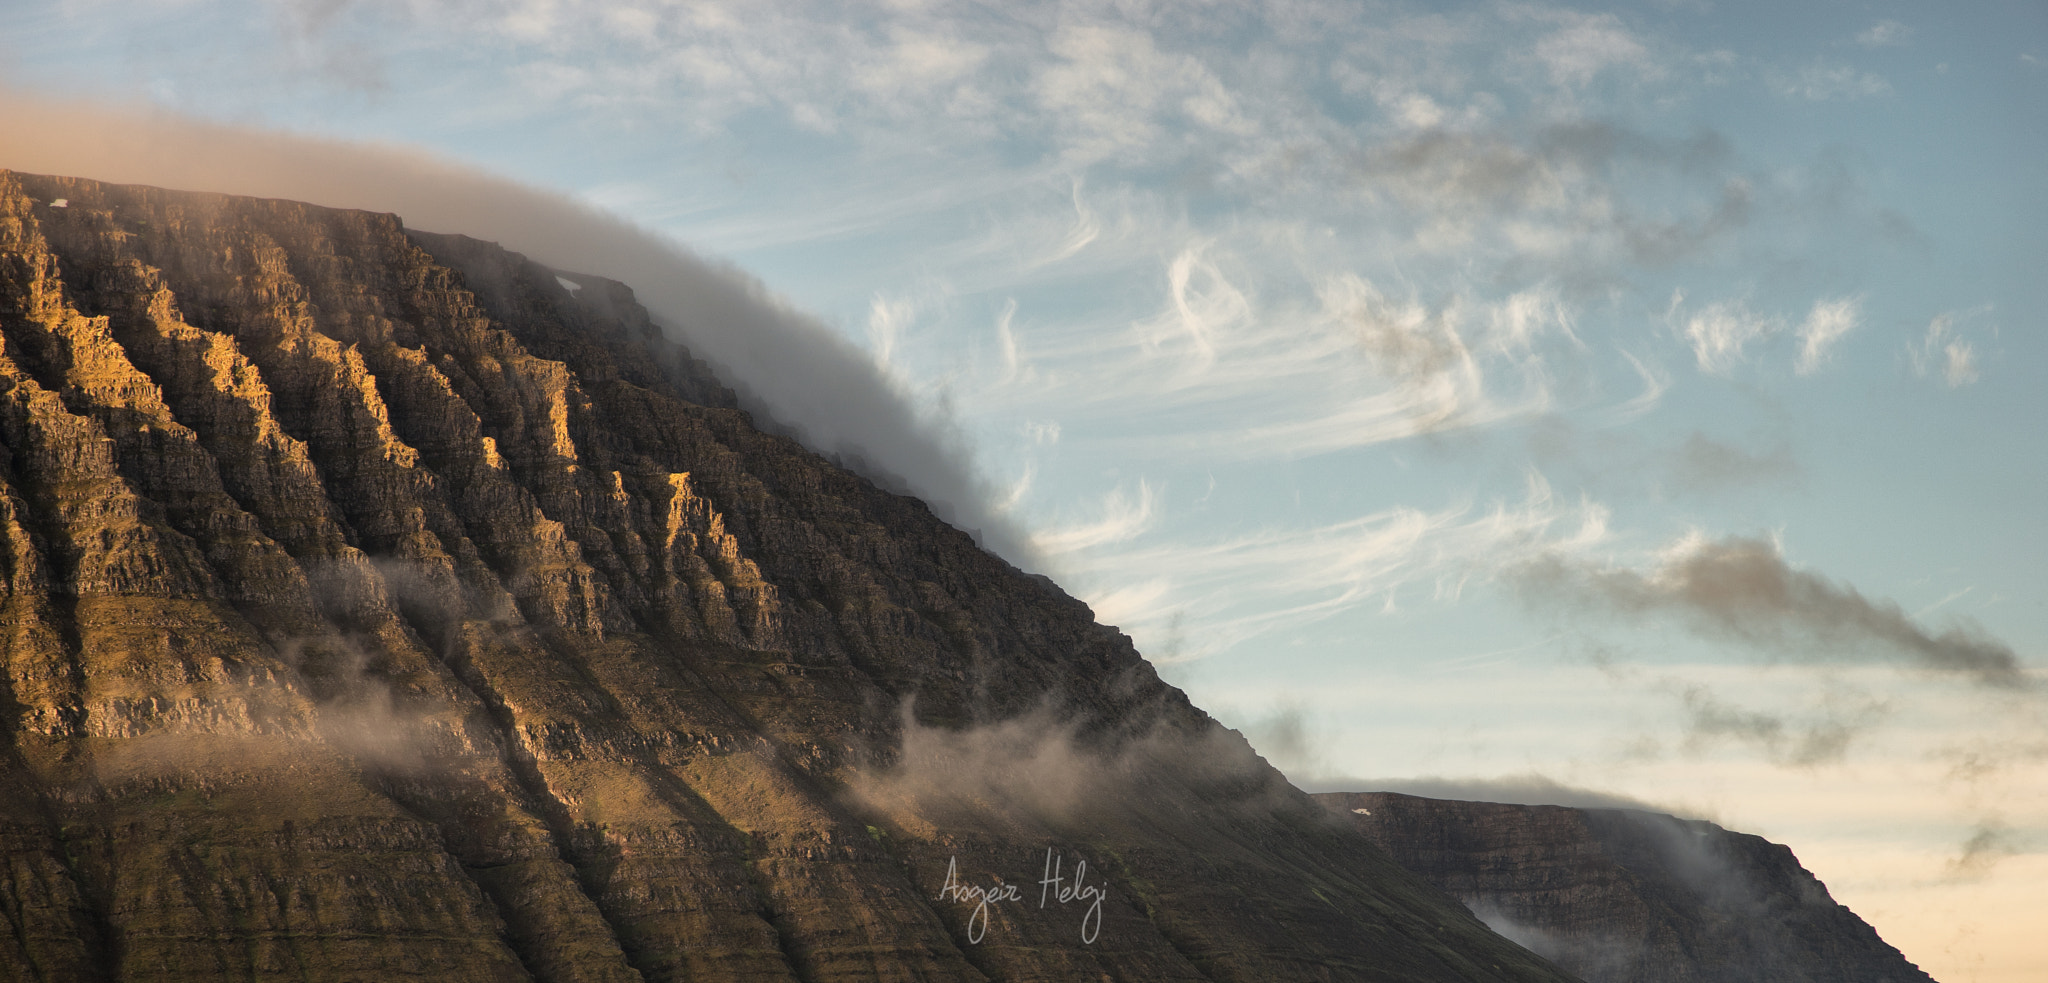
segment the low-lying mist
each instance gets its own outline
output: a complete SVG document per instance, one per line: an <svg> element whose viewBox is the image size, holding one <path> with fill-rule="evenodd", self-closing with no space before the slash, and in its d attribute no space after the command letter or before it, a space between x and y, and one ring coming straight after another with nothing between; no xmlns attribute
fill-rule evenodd
<svg viewBox="0 0 2048 983"><path fill-rule="evenodd" d="M894 815L901 821L914 817L1002 816L1058 826L1146 810L1142 803L1171 812L1196 807L1268 812L1303 805L1278 773L1267 767L1240 734L1218 726L1161 717L1144 726L1126 718L1120 734L1087 736L1085 720L1049 702L1021 715L958 729L923 725L908 702L900 708L901 750L893 759L858 768L851 774L847 791L867 810Z"/></svg>

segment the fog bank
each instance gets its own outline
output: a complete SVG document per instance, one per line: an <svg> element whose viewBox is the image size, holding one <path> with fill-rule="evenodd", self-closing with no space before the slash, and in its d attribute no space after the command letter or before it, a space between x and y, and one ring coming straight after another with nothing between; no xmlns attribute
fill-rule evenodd
<svg viewBox="0 0 2048 983"><path fill-rule="evenodd" d="M1019 566L1037 567L1028 538L992 506L995 498L973 471L965 441L946 421L923 418L860 348L729 263L701 257L674 241L566 197L398 146L346 142L197 120L149 107L117 107L0 88L0 168L105 181L306 201L314 204L397 213L414 230L464 234L498 243L550 266L626 282L665 328L715 368L751 412L783 426L816 451L837 457L882 486L919 496L944 520L975 533L983 545Z"/></svg>
<svg viewBox="0 0 2048 983"><path fill-rule="evenodd" d="M1532 773L1491 778L1460 778L1436 776L1388 779L1366 779L1342 777L1327 777L1299 783L1303 789L1312 793L1382 791L1433 799L1525 805L1546 805L1588 809L1619 809L1668 814L1674 811L1669 807L1614 793L1563 784L1543 775Z"/></svg>

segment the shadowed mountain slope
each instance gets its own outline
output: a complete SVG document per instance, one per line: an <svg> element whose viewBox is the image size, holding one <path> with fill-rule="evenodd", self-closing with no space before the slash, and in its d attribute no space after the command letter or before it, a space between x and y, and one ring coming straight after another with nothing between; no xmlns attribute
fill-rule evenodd
<svg viewBox="0 0 2048 983"><path fill-rule="evenodd" d="M1121 635L1051 584L985 553L915 500L888 493L752 423L707 369L667 341L622 284L544 268L486 242L405 230L397 216L0 172L0 637L4 637L0 978L39 980L1170 980L1568 980L1495 934L1328 815L1158 677Z"/></svg>
<svg viewBox="0 0 2048 983"><path fill-rule="evenodd" d="M1930 979L1845 906L1838 904L1785 846L1702 822L1643 811L1449 801L1377 792L1316 794L1315 798L1345 817L1396 860L1468 906L1495 929L1593 983L1931 983Z"/></svg>

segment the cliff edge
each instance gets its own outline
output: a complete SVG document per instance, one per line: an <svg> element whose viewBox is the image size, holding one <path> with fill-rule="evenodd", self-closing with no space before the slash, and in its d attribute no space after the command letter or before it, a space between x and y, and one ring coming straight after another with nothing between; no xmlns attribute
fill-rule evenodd
<svg viewBox="0 0 2048 983"><path fill-rule="evenodd" d="M1783 845L1707 823L1636 810L1572 808L1439 800L1386 792L1318 794L1314 796L1405 866L1466 905L1496 930L1592 983L1931 983L1930 978L1827 892Z"/></svg>
<svg viewBox="0 0 2048 983"><path fill-rule="evenodd" d="M31 980L835 981L842 980L1567 980L1552 966L1501 939L1320 809L1154 673L1125 637L1053 586L986 553L915 500L885 492L749 420L715 376L660 332L623 284L541 266L488 243L406 229L397 216L0 171L0 842L0 977Z"/></svg>

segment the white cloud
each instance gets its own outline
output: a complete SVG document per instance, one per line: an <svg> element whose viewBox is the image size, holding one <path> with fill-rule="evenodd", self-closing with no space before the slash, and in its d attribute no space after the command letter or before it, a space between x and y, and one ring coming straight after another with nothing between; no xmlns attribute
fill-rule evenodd
<svg viewBox="0 0 2048 983"><path fill-rule="evenodd" d="M897 344L917 314L917 304L906 298L889 298L878 293L872 298L867 325L870 348L878 367L886 374L892 372L892 360Z"/></svg>
<svg viewBox="0 0 2048 983"><path fill-rule="evenodd" d="M1667 321L1690 348L1701 372L1726 377L1749 360L1752 348L1788 332L1787 320L1780 315L1757 313L1740 301L1718 301L1691 313L1683 313L1684 293L1675 291L1666 314ZM1811 375L1826 364L1841 339L1861 326L1861 299L1852 297L1817 300L1805 318L1789 330L1799 345L1792 364L1797 375Z"/></svg>
<svg viewBox="0 0 2048 983"><path fill-rule="evenodd" d="M1534 55L1544 64L1553 82L1562 86L1583 87L1604 71L1615 68L1628 68L1645 75L1655 75L1660 71L1647 46L1623 26L1619 19L1609 14L1590 15L1562 14L1568 21L1567 25L1538 39L1533 48Z"/></svg>
<svg viewBox="0 0 2048 983"><path fill-rule="evenodd" d="M1085 594L1082 599L1089 605L1097 620L1102 624L1120 626L1130 625L1151 615L1173 587L1168 579L1156 578Z"/></svg>
<svg viewBox="0 0 2048 983"><path fill-rule="evenodd" d="M1033 444L1047 445L1055 444L1060 440L1061 430L1060 424L1056 421L1027 421L1024 427L1025 434Z"/></svg>
<svg viewBox="0 0 2048 983"><path fill-rule="evenodd" d="M1196 374L1213 366L1216 356L1216 334L1244 324L1253 315L1247 297L1203 253L1204 243L1184 248L1168 265L1167 276L1171 306L1167 316L1139 325L1146 348L1156 350L1184 342L1187 369Z"/></svg>
<svg viewBox="0 0 2048 983"><path fill-rule="evenodd" d="M1795 368L1799 375L1812 374L1827 361L1835 344L1843 337L1860 325L1861 309L1861 298L1839 298L1816 303L1808 316L1796 330L1801 345Z"/></svg>
<svg viewBox="0 0 2048 983"><path fill-rule="evenodd" d="M1588 500L1561 502L1541 475L1531 471L1521 503L1496 502L1484 509L1457 503L1434 512L1398 507L1311 528L1270 528L1205 540L1186 538L1091 556L1086 580L1109 585L1141 584L1144 590L1113 585L1099 596L1116 598L1125 629L1161 637L1173 631L1200 640L1181 655L1190 658L1213 654L1270 630L1296 627L1366 605L1393 606L1399 593L1452 601L1469 583L1487 581L1511 567L1553 552L1575 556L1607 539L1607 508Z"/></svg>
<svg viewBox="0 0 2048 983"><path fill-rule="evenodd" d="M1895 20L1886 19L1879 21L1855 36L1855 43L1867 48L1873 48L1902 45L1908 41L1914 32L1912 28Z"/></svg>
<svg viewBox="0 0 2048 983"><path fill-rule="evenodd" d="M1943 376L1949 387L1955 388L1976 382L1979 376L1972 347L1967 342L1950 342L1945 349L1945 365Z"/></svg>
<svg viewBox="0 0 2048 983"><path fill-rule="evenodd" d="M1647 361L1625 350L1620 353L1636 374L1643 388L1638 394L1625 402L1598 411L1594 418L1600 426L1611 427L1623 425L1646 416L1655 409L1671 386L1671 378L1661 365Z"/></svg>
<svg viewBox="0 0 2048 983"><path fill-rule="evenodd" d="M1076 255L1098 239L1102 233L1101 223L1096 214L1084 200L1082 193L1082 181L1075 176L1072 180L1071 198L1074 215L1073 225L1067 234L1049 254L1040 259L1032 261L1030 265L1034 267L1061 261Z"/></svg>
<svg viewBox="0 0 2048 983"><path fill-rule="evenodd" d="M1343 272L1316 281L1313 308L1294 300L1264 306L1235 284L1247 273L1236 258L1189 248L1167 263L1165 307L1121 337L1081 324L1062 332L1066 340L1033 343L1037 381L1009 396L1120 421L1123 430L1151 446L1232 459L1318 454L1539 413L1552 405L1545 350L1570 335L1565 307L1551 291L1540 288L1489 302L1456 297L1437 307L1390 299L1365 278ZM1468 319L1486 328L1476 350L1462 336Z"/></svg>
<svg viewBox="0 0 2048 983"><path fill-rule="evenodd" d="M1141 479L1134 495L1121 485L1108 493L1102 503L1101 518L1039 531L1032 536L1035 547L1044 555L1055 556L1131 540L1143 534L1156 524L1161 490Z"/></svg>
<svg viewBox="0 0 2048 983"><path fill-rule="evenodd" d="M1260 126L1240 109L1237 95L1196 55L1162 49L1153 31L1127 24L1098 23L1064 25L1045 41L1053 60L1035 67L1031 92L1046 120L1065 135L1063 158L1071 164L1084 165L1102 160L1136 162L1151 157L1183 140L1186 123L1228 138L1255 136Z"/></svg>
<svg viewBox="0 0 2048 983"><path fill-rule="evenodd" d="M881 2L851 5L815 0L464 0L442 4L408 0L298 1L306 45L370 45L394 65L443 65L436 88L483 94L462 104L458 123L551 118L572 111L593 126L644 133L672 127L703 136L708 154L730 153L735 174L795 129L862 159L831 199L791 204L793 224L821 239L873 227L871 203L890 216L1013 192L1053 171L1072 181L1172 178L1222 205L1406 231L1412 244L1442 257L1566 267L1595 280L1616 263L1669 262L1728 229L1715 201L1729 178L1637 133L1584 131L1586 87L1614 80L1668 98L1684 87L1683 50L1616 17L1542 3L1500 4L1451 13L1416 7L1367 8L1323 0L1274 5L1215 3L1162 9L1143 3L1028 2L1009 6ZM1084 210L1040 259L1053 264L1088 248L1109 231ZM1652 171L1687 181L1636 202L1617 178ZM1384 168L1418 152L1403 136L1436 135L1408 173ZM759 245L749 237L717 241L726 250ZM1331 97L1331 81L1369 100ZM265 89L238 75L236 91Z"/></svg>
<svg viewBox="0 0 2048 983"><path fill-rule="evenodd" d="M1745 360L1747 347L1779 329L1777 320L1752 313L1740 302L1717 302L1686 318L1681 333L1692 349L1701 372L1725 376ZM1674 314L1682 301L1682 294L1675 294L1672 303Z"/></svg>
<svg viewBox="0 0 2048 983"><path fill-rule="evenodd" d="M1942 313L1932 319L1920 343L1908 350L1916 374L1922 377L1938 377L1950 388L1958 388L1978 382L1979 372L1976 349L1972 342L1962 337L1961 324L1971 317L1988 312L1990 308L1986 306L1964 311Z"/></svg>
<svg viewBox="0 0 2048 983"><path fill-rule="evenodd" d="M1774 87L1784 95L1800 97L1812 101L1846 100L1881 95L1892 91L1889 82L1877 74L1860 71L1851 66L1821 60L1807 65L1793 73L1776 72L1770 77Z"/></svg>
<svg viewBox="0 0 2048 983"><path fill-rule="evenodd" d="M723 0L296 0L346 27L387 11L385 75L431 66L434 97L395 117L373 106L362 120L488 155L479 132L686 133L687 143L627 213L748 259L819 306L837 303L816 281L843 275L836 332L867 339L896 381L947 381L1005 485L995 490L997 512L1040 521L1099 615L1157 642L1175 611L1204 651L1320 617L1448 596L1488 576L1492 560L1593 527L1586 502L1400 509L1438 456L1515 455L1531 420L1613 427L1644 416L1678 435L1697 404L1668 405L1677 360L1733 374L1754 360L1816 373L1868 324L1840 298L1692 309L1657 338L1616 342L1614 321L1707 266L1740 279L1775 243L1772 222L1796 221L1771 147L1666 136L1758 90L1725 86L1743 75L1797 101L1879 97L1890 87L1844 30L1829 59L1771 70L1732 52L1695 52L1620 18L1516 1L1451 8L1308 0L1271 4L1069 0L1009 4ZM1990 334L1961 311L1909 339L1913 371L1956 387L1997 363ZM223 51L146 44L131 57L188 105L263 71ZM1302 458L1415 438L1355 459L1380 467L1343 504L1288 511L1281 474L1355 463ZM574 147L504 165L601 181L617 163ZM292 103L239 95L208 110L226 118L305 119ZM181 14L263 21L253 4L174 2ZM926 276L941 280L946 305L903 301ZM1717 687L1744 714L1770 705ZM1212 469L1213 505L1189 501ZM649 138L621 155L680 146ZM1703 86L1721 86L1713 106L1693 101ZM1444 704L1476 698L1464 679ZM1905 40L1873 28L1858 43Z"/></svg>
<svg viewBox="0 0 2048 983"><path fill-rule="evenodd" d="M981 67L992 56L990 47L959 37L898 26L889 30L890 43L870 61L853 69L855 82L864 90L882 99L900 98L907 93L927 94L938 87L956 83Z"/></svg>

